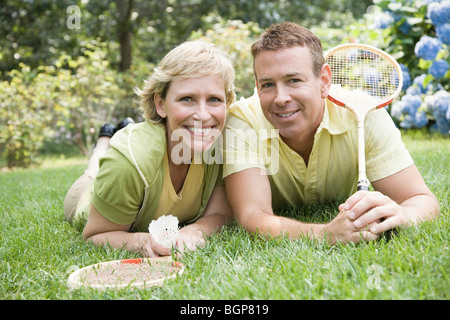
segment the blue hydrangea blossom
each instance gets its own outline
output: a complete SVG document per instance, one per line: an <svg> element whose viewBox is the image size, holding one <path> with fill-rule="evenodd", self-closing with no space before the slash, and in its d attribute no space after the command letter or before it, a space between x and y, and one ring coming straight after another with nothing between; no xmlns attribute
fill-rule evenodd
<svg viewBox="0 0 450 320"><path fill-rule="evenodd" d="M449 69L449 65L447 61L443 59L438 59L440 60L435 60L431 65L428 71L434 78L438 79L443 78Z"/></svg>
<svg viewBox="0 0 450 320"><path fill-rule="evenodd" d="M442 1L441 3L437 2L433 2L428 5L427 12L427 17L431 19L433 25L437 26L440 25L450 22L450 1L448 0L446 1Z"/></svg>
<svg viewBox="0 0 450 320"><path fill-rule="evenodd" d="M414 51L416 55L417 56L424 59L425 60L434 60L442 46L442 42L440 40L425 35L420 38L420 40L416 43Z"/></svg>
<svg viewBox="0 0 450 320"><path fill-rule="evenodd" d="M445 44L450 45L450 23L446 23L436 27L436 31L438 38L441 42Z"/></svg>

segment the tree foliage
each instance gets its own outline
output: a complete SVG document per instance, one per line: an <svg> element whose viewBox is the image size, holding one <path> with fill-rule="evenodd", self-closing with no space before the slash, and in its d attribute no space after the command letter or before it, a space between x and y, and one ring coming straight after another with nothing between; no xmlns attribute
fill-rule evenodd
<svg viewBox="0 0 450 320"><path fill-rule="evenodd" d="M210 0L0 0L0 153L10 167L26 167L35 162L40 148L45 140L57 143L73 141L86 155L91 151L99 126L105 122L114 122L125 116L139 117L133 99L133 90L150 74L153 67L171 48L188 39L203 37L217 44L231 55L237 70L236 89L238 96L247 96L253 92L253 72L249 47L259 33L271 24L287 20L297 22L306 27L340 27L353 21L363 14L370 0L295 0L291 1L247 0L216 1Z"/></svg>

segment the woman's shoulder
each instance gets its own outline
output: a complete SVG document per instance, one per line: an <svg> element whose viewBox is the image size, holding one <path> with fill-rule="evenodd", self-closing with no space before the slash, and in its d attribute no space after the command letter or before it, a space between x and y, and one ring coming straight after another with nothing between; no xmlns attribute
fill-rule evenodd
<svg viewBox="0 0 450 320"><path fill-rule="evenodd" d="M111 148L115 150L128 160L128 163L137 170L146 184L150 182L155 175L155 170L162 168L162 163L166 149L166 133L163 125L153 123L148 121L127 125L126 127L115 134L111 140Z"/></svg>

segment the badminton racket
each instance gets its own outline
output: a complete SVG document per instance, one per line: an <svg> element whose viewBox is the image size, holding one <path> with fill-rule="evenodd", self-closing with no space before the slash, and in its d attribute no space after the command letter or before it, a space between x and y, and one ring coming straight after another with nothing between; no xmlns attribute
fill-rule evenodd
<svg viewBox="0 0 450 320"><path fill-rule="evenodd" d="M331 85L328 99L336 104L349 110L356 116L358 127L358 183L357 190L369 190L370 184L366 177L364 124L366 116L369 112L389 105L399 94L401 90L403 81L402 71L399 65L395 59L385 52L372 46L361 44L351 43L337 46L328 51L325 55L326 63L331 67Z"/></svg>
<svg viewBox="0 0 450 320"><path fill-rule="evenodd" d="M68 284L71 289L90 288L103 290L108 289L137 288L146 288L163 285L164 281L173 279L184 272L184 266L180 263L176 261L172 261L171 257L163 257L159 258L148 258L126 259L109 261L91 265L74 271L68 278Z"/></svg>

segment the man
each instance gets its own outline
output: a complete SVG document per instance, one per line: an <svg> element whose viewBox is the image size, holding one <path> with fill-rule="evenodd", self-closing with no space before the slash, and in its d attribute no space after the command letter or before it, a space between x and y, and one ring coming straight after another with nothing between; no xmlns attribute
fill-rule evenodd
<svg viewBox="0 0 450 320"><path fill-rule="evenodd" d="M255 95L247 99L242 99L230 107L227 123L224 170L226 190L236 218L248 231L277 236L286 234L291 238L307 237L327 240L334 244L338 241L345 242L371 241L387 230L402 226L406 227L439 216L439 206L436 199L426 185L401 140L400 134L384 109L372 112L367 116L365 133L367 174L375 191L356 191L357 179L357 130L354 116L346 109L335 105L327 99L331 81L331 71L324 59L320 40L310 31L292 23L283 23L269 28L252 47L256 85ZM339 207L339 214L327 224L306 223L274 214L274 210L292 207L300 207L303 203L346 199Z"/></svg>

